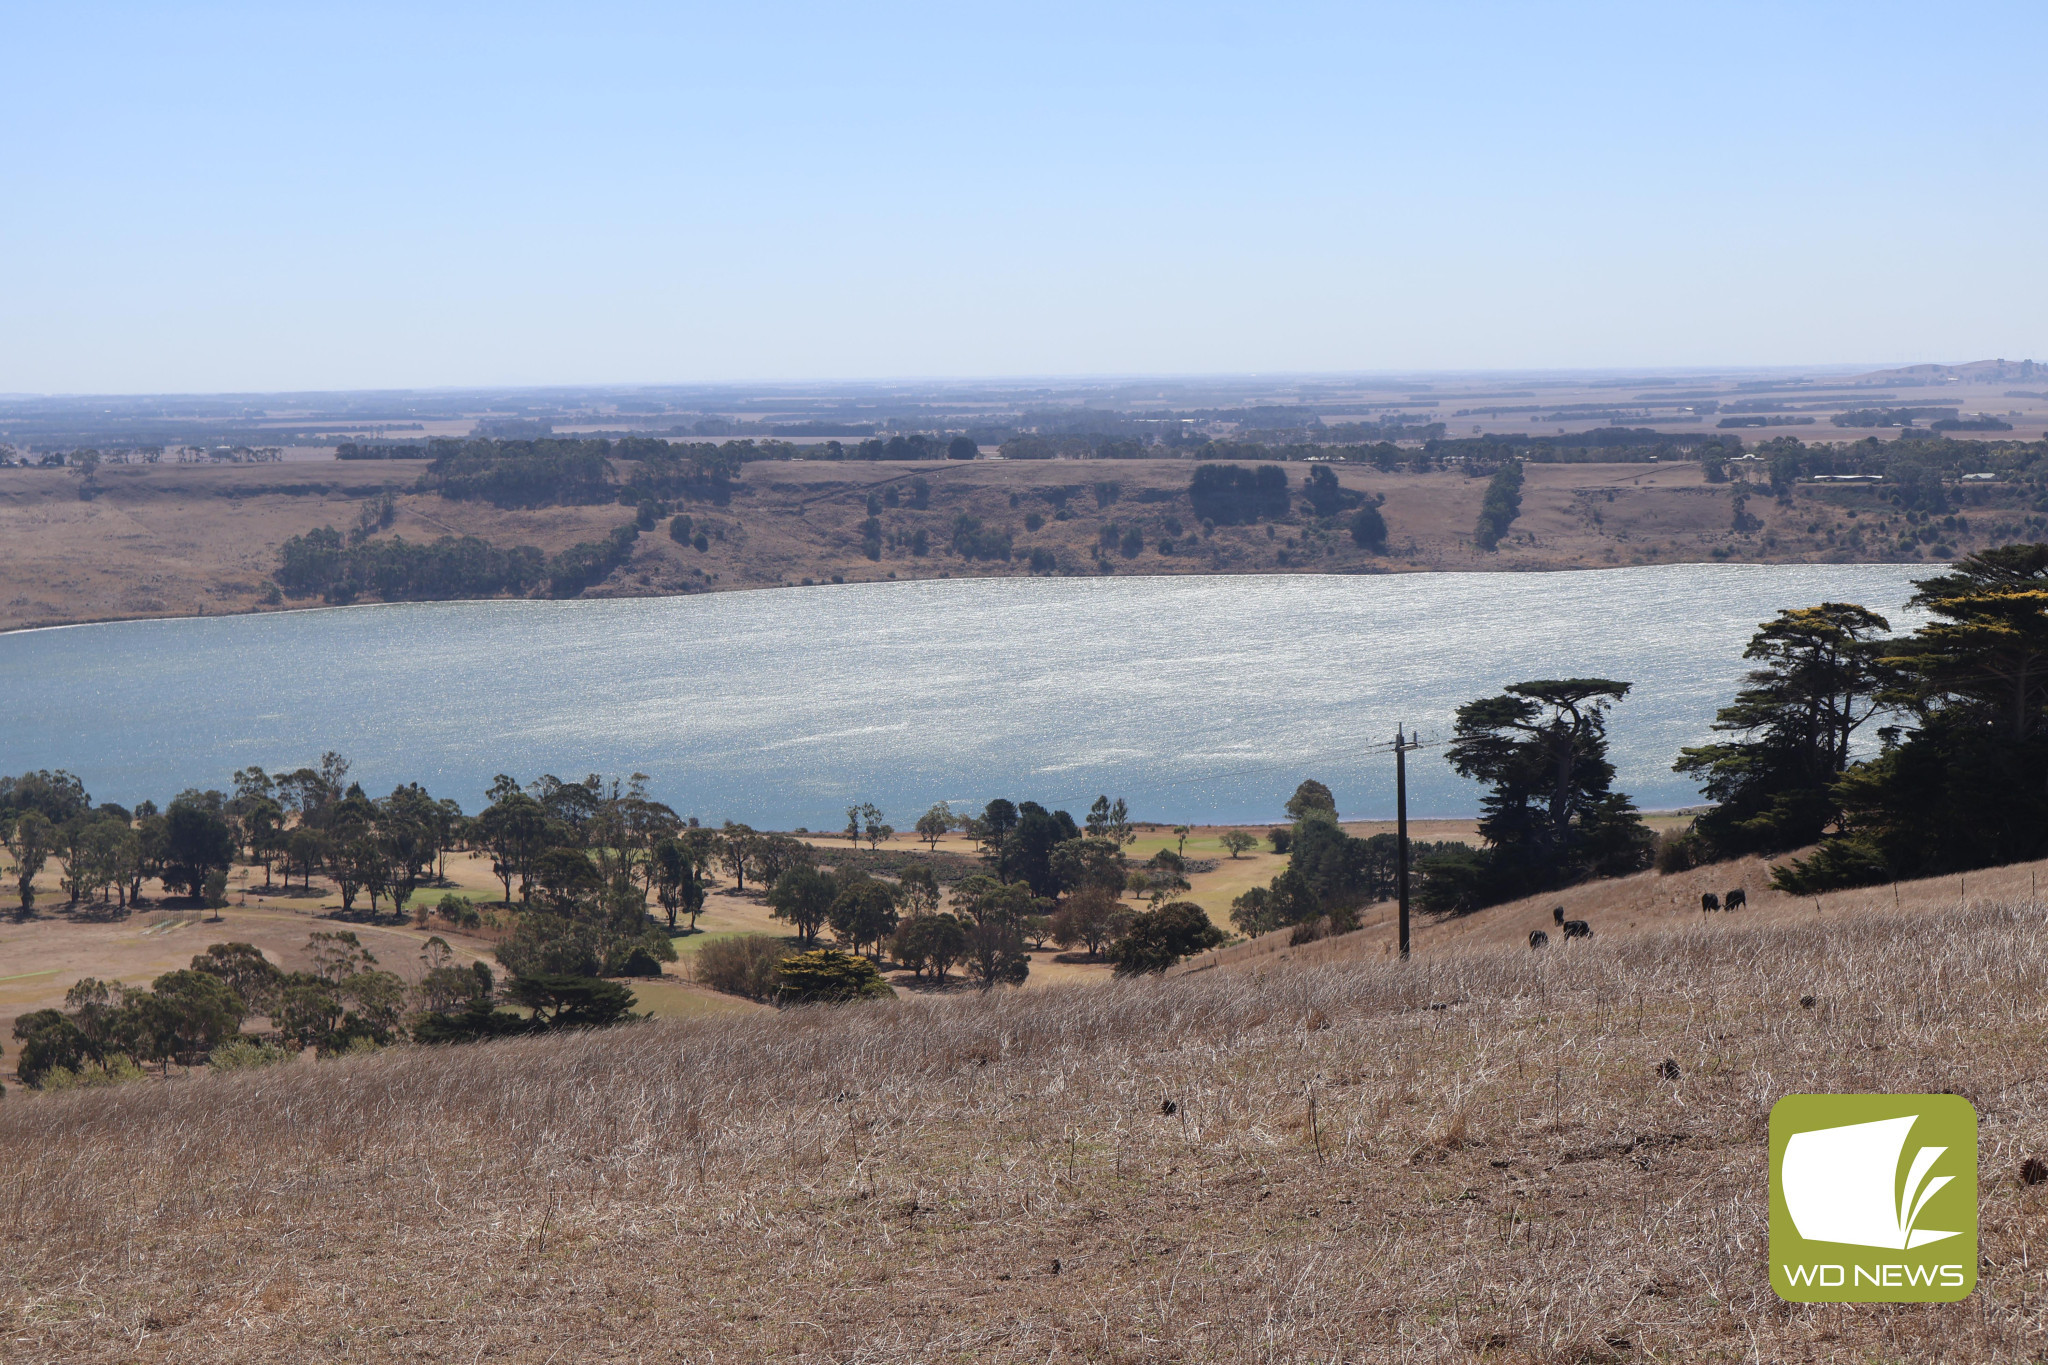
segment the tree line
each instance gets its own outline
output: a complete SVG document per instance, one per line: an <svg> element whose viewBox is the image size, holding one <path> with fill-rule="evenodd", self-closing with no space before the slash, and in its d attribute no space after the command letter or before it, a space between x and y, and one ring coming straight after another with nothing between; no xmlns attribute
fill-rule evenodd
<svg viewBox="0 0 2048 1365"><path fill-rule="evenodd" d="M536 594L541 591L554 598L570 598L601 582L630 559L640 534L667 513L664 505L650 501L640 504L635 517L599 540L579 542L552 556L529 544L502 549L474 536L443 536L430 543L407 542L402 536L375 541L351 535L347 541L331 525L290 537L281 545L273 578L282 597L318 597L329 604L347 604L369 596L388 602ZM688 519L678 518L687 534Z"/></svg>
<svg viewBox="0 0 2048 1365"><path fill-rule="evenodd" d="M879 968L890 960L939 985L955 970L984 987L1021 982L1030 968L1026 943L1082 944L1126 974L1154 972L1222 940L1202 910L1173 896L1189 885L1171 849L1132 869L1122 851L1134 836L1124 801L1100 798L1082 823L1032 802L993 801L971 817L937 805L918 820L914 834L931 846L954 829L969 832L980 852L979 869L944 883L931 865L912 862L881 878L856 865L829 866L813 842L736 823L705 829L647 795L645 774L622 779L496 778L476 816L412 783L373 798L348 777L348 760L329 752L318 766L273 773L254 766L233 773L230 791L187 789L163 807L94 804L75 775L49 770L0 779L0 838L9 852L21 915L34 911L40 874L58 857L72 905L132 910L147 879L210 908L225 907L231 866L261 867L265 889L330 880L344 920L405 919L425 928L436 912L457 927L476 927L483 916L462 896L430 897L454 851L483 855L504 889L495 955L508 978L454 965L443 943L413 986L380 968L349 930L314 935L311 972L279 974L249 945L223 944L145 990L85 981L62 1010L27 1016L18 1028L24 1078L207 1056L224 1047L314 1049L326 1054L396 1041L455 1042L625 1019L633 997L607 979L657 975L676 955L673 936L690 932L719 873L743 893L751 882L794 941L746 939L706 947L698 974L710 984L789 1004L890 994ZM875 806L849 808L849 846L874 848L896 835ZM254 1014L270 1019L270 1036L243 1039L237 1031ZM1143 910L1122 904L1125 892L1150 895Z"/></svg>

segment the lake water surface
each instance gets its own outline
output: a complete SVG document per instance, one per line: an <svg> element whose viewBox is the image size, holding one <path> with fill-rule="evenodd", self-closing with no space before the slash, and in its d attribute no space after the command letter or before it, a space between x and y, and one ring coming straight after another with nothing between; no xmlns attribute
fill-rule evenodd
<svg viewBox="0 0 2048 1365"><path fill-rule="evenodd" d="M372 795L413 779L475 811L493 774L651 773L655 793L684 813L774 827L836 828L848 802L875 801L900 829L941 798L973 806L1000 794L1080 811L1099 792L1124 795L1146 819L1271 821L1302 777L1327 781L1347 817L1392 814L1392 760L1366 751L1402 724L1442 738L1458 704L1524 678L1605 675L1637 684L1609 727L1621 786L1647 808L1682 806L1697 792L1669 769L1680 745L1698 743L1742 676L1747 637L1780 607L1854 600L1909 626L1903 604L1926 565L1683 566L1565 573L955 580L771 590L661 599L417 604L69 627L0 636L0 771L69 767L99 800L165 799L187 785L224 786L235 767L294 768L336 748ZM1410 758L1412 814L1474 814L1478 793L1428 750Z"/></svg>

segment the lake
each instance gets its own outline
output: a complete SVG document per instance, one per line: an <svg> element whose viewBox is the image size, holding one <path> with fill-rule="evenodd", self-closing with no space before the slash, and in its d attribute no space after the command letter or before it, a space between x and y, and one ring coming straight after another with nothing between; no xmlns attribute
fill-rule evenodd
<svg viewBox="0 0 2048 1365"><path fill-rule="evenodd" d="M936 800L974 807L999 794L1081 812L1097 793L1125 796L1144 819L1266 822L1305 776L1329 783L1347 817L1392 814L1392 759L1371 750L1404 724L1430 738L1447 738L1455 706L1524 678L1603 675L1637 684L1609 723L1620 785L1646 809L1687 805L1698 793L1669 769L1680 746L1700 742L1743 674L1746 639L1776 609L1830 600L1862 602L1904 628L1915 565L1684 565L1563 573L952 580L784 589L660 599L410 604L70 627L0 635L0 769L70 768L99 801L163 800L188 785L224 787L236 767L296 768L335 748L373 796L412 779L474 811L493 775L652 774L652 790L682 813L776 828L838 828L847 803L874 801L900 830ZM1412 815L1473 815L1479 794L1427 749L1409 759Z"/></svg>

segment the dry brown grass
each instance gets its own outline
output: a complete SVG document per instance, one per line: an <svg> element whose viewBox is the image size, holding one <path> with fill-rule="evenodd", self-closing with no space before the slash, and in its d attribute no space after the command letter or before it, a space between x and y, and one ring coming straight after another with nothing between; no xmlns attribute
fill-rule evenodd
<svg viewBox="0 0 2048 1365"><path fill-rule="evenodd" d="M1533 896L1460 916L1413 915L1412 949L1429 958L1526 946L1531 929L1551 933L1553 950L1565 947L1556 932L1553 907L1562 907L1567 918L1585 919L1600 939L1688 930L1741 936L1761 927L1802 926L1814 922L1888 913L1944 915L1959 905L1984 900L2035 900L2048 883L2048 860L1810 896L1795 896L1770 889L1770 868L1812 850L1787 855L1746 857L1667 876L1653 872L1591 882ZM1180 971L1204 971L1212 968L1264 970L1282 963L1324 965L1393 958L1398 940L1396 906L1389 901L1364 908L1359 931L1294 947L1285 929L1192 958ZM1737 887L1746 891L1748 907L1731 913L1705 914L1700 909L1701 892L1720 894Z"/></svg>
<svg viewBox="0 0 2048 1365"><path fill-rule="evenodd" d="M1601 940L1567 954L1487 950L1411 968L1369 963L637 1026L605 1034L365 1057L257 1073L0 1101L0 1357L29 1361L566 1360L2037 1360L2048 1343L2030 1247L2048 1230L2048 1190L2016 1181L2021 1157L2048 1149L2039 1044L2048 1021L2048 913L2036 902ZM1982 1114L1983 1271L1972 1300L1924 1307L1789 1307L1765 1280L1764 1146L1768 1108L1786 1092L1959 1090Z"/></svg>

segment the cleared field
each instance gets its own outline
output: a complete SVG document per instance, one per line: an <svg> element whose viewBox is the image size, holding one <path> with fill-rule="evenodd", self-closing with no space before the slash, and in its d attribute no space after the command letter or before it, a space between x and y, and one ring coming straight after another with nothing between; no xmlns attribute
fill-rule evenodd
<svg viewBox="0 0 2048 1365"><path fill-rule="evenodd" d="M463 1360L1208 1361L2037 1360L2048 1341L2043 1278L2027 1251L2048 1232L2048 1192L2017 1179L2021 1158L2048 1150L2048 1109L2034 1056L2048 1019L2048 931L2039 902L1746 921L1598 939L1569 953L1478 947L1406 968L1378 961L694 1020L445 1051L417 1049L258 1073L9 1098L0 1107L0 1151L13 1178L0 1220L10 1258L0 1297L9 1361ZM1785 1092L1957 1091L1981 1112L1982 1270L1972 1299L1952 1305L1788 1307L1770 1293L1764 1264L1766 1111Z"/></svg>

